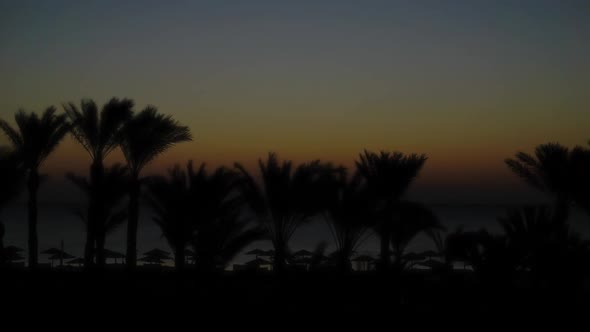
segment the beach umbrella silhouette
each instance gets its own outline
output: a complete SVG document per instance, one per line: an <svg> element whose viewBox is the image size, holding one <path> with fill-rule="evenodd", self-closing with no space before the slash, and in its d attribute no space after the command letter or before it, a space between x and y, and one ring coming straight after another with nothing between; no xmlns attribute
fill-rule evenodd
<svg viewBox="0 0 590 332"><path fill-rule="evenodd" d="M432 250L427 250L425 251L420 253L420 255L424 256L430 259L432 259L432 257L436 257L441 256L438 253Z"/></svg>
<svg viewBox="0 0 590 332"><path fill-rule="evenodd" d="M258 256L264 257L268 257L272 259L274 257L275 253L275 251L271 249L272 250L262 251L262 253Z"/></svg>
<svg viewBox="0 0 590 332"><path fill-rule="evenodd" d="M40 253L42 254L49 255L53 255L61 253L61 250L56 248L51 248L46 250L45 250Z"/></svg>
<svg viewBox="0 0 590 332"><path fill-rule="evenodd" d="M414 262L417 261L421 261L425 259L427 257L422 253L420 254L412 252L411 253L405 254L403 257L405 260L410 261L411 265L414 265Z"/></svg>
<svg viewBox="0 0 590 332"><path fill-rule="evenodd" d="M4 250L7 252L14 252L16 253L25 251L22 248L11 245L9 246L4 247Z"/></svg>
<svg viewBox="0 0 590 332"><path fill-rule="evenodd" d="M245 263L246 266L259 268L264 265L271 265L273 264L269 261L261 258L256 258L253 260L249 261Z"/></svg>
<svg viewBox="0 0 590 332"><path fill-rule="evenodd" d="M307 250L300 250L294 253L293 254L294 257L308 257L313 255L313 253Z"/></svg>
<svg viewBox="0 0 590 332"><path fill-rule="evenodd" d="M354 262L357 262L364 270L368 270L368 265L376 260L372 257L368 255L360 255L351 260Z"/></svg>
<svg viewBox="0 0 590 332"><path fill-rule="evenodd" d="M78 265L78 267L79 267L86 262L85 261L83 258L76 258L72 260L71 260L66 263L68 265Z"/></svg>
<svg viewBox="0 0 590 332"><path fill-rule="evenodd" d="M143 262L152 264L156 264L160 265L164 263L164 261L158 257L152 256L148 256L138 259L139 262Z"/></svg>
<svg viewBox="0 0 590 332"><path fill-rule="evenodd" d="M24 250L18 247L14 246L8 246L4 248L4 253L6 261L11 262L17 261L24 260L24 257L20 255L20 252L23 252Z"/></svg>
<svg viewBox="0 0 590 332"><path fill-rule="evenodd" d="M423 262L420 262L418 263L419 265L427 267L431 269L435 269L443 267L445 264L439 261L431 259L428 260Z"/></svg>
<svg viewBox="0 0 590 332"><path fill-rule="evenodd" d="M117 259L121 259L121 260L125 259L126 256L122 253L114 251L108 249L104 249L104 255L105 259L113 259L115 260L115 264L117 264Z"/></svg>
<svg viewBox="0 0 590 332"><path fill-rule="evenodd" d="M165 260L169 260L173 258L170 257L171 253L165 251L158 248L156 248L144 253L144 257L138 261L155 264L162 264L164 259Z"/></svg>
<svg viewBox="0 0 590 332"><path fill-rule="evenodd" d="M256 249L249 251L244 254L247 255L255 255L255 258L258 258L260 256L267 256L265 251L264 251L260 249Z"/></svg>
<svg viewBox="0 0 590 332"><path fill-rule="evenodd" d="M158 248L156 248L144 253L144 256L157 257L159 257L163 259L171 259L170 254L171 256L171 253L160 249Z"/></svg>
<svg viewBox="0 0 590 332"><path fill-rule="evenodd" d="M60 260L60 266L63 266L63 260L66 259L72 259L76 257L65 252L61 252L51 256L48 258L51 262L51 266L53 267L53 261L56 260Z"/></svg>

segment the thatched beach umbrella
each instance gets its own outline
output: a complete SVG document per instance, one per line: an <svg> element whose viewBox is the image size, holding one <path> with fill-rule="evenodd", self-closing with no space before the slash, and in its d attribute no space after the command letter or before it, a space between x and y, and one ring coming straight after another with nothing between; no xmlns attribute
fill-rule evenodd
<svg viewBox="0 0 590 332"><path fill-rule="evenodd" d="M271 249L271 250L264 251L262 255L261 253L259 256L268 257L274 257L275 253L275 251Z"/></svg>
<svg viewBox="0 0 590 332"><path fill-rule="evenodd" d="M254 267L258 269L262 267L263 266L268 265L268 266L272 265L272 262L265 260L261 258L255 258L255 259L245 263L246 266L250 267Z"/></svg>
<svg viewBox="0 0 590 332"><path fill-rule="evenodd" d="M76 257L65 252L61 252L51 256L48 258L51 262L51 266L53 267L53 261L56 260L60 260L60 266L63 266L63 260L66 259L72 259Z"/></svg>
<svg viewBox="0 0 590 332"><path fill-rule="evenodd" d="M309 257L313 256L313 253L307 250L300 250L293 253L294 258L295 257Z"/></svg>
<svg viewBox="0 0 590 332"><path fill-rule="evenodd" d="M355 262L361 266L365 271L368 270L369 264L373 263L375 260L374 258L368 255L361 255L352 259L353 262Z"/></svg>
<svg viewBox="0 0 590 332"><path fill-rule="evenodd" d="M267 256L265 251L264 251L260 249L256 249L249 251L244 254L247 255L255 255L255 258L258 258L260 256Z"/></svg>
<svg viewBox="0 0 590 332"><path fill-rule="evenodd" d="M160 265L164 263L163 261L166 260L172 260L171 253L165 251L158 248L156 248L144 253L144 257L138 261L144 262L152 264L156 264Z"/></svg>
<svg viewBox="0 0 590 332"><path fill-rule="evenodd" d="M122 253L114 251L108 249L104 249L104 255L105 259L115 259L115 264L119 263L116 261L119 259L124 260L126 256Z"/></svg>
<svg viewBox="0 0 590 332"><path fill-rule="evenodd" d="M164 261L158 257L148 256L136 260L139 262L143 262L156 265L160 265L164 263Z"/></svg>
<svg viewBox="0 0 590 332"><path fill-rule="evenodd" d="M425 255L412 252L404 255L403 254L403 258L408 261L409 261L411 265L414 265L415 262L424 260L427 256L425 256Z"/></svg>
<svg viewBox="0 0 590 332"><path fill-rule="evenodd" d="M56 248L51 248L46 250L45 250L40 253L42 254L49 255L53 255L61 253L61 250Z"/></svg>
<svg viewBox="0 0 590 332"><path fill-rule="evenodd" d="M435 269L443 267L445 264L437 260L429 259L429 260L422 262L418 263L419 265L427 267L431 269Z"/></svg>
<svg viewBox="0 0 590 332"><path fill-rule="evenodd" d="M24 251L23 249L15 246L11 246L4 247L4 251L5 259L8 262L13 262L17 261L24 260L24 257L19 254Z"/></svg>
<svg viewBox="0 0 590 332"><path fill-rule="evenodd" d="M420 255L422 255L430 259L432 259L432 257L439 257L440 255L436 252L432 250L427 250L425 251L420 253Z"/></svg>
<svg viewBox="0 0 590 332"><path fill-rule="evenodd" d="M68 265L78 265L78 267L81 267L85 262L86 261L82 258L76 258L72 260L71 260L65 263Z"/></svg>
<svg viewBox="0 0 590 332"><path fill-rule="evenodd" d="M171 253L160 249L158 248L156 248L144 253L144 256L155 257L160 257L163 259L172 259L170 255L171 255Z"/></svg>

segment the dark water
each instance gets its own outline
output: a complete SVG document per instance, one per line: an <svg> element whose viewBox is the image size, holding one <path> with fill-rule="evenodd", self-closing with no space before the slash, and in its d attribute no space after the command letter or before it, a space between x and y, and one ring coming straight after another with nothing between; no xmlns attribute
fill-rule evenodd
<svg viewBox="0 0 590 332"><path fill-rule="evenodd" d="M39 245L40 251L53 247L59 248L60 242L64 241L65 251L79 258L83 253L85 237L85 225L73 212L80 207L74 204L59 203L50 205L42 203L39 207ZM450 230L462 225L465 230L475 230L485 228L493 232L500 230L496 221L498 216L504 215L507 208L499 206L431 206L434 210L444 225ZM27 228L26 223L26 212L24 204L16 204L5 209L1 215L6 227L5 245L13 245L26 249ZM331 235L328 227L322 219L318 218L298 230L292 239L291 248L296 250L301 249L313 250L319 242L326 240L328 244L328 251L333 248ZM158 227L153 223L148 209L142 209L140 217L140 223L138 233L138 248L139 254L157 247L170 251L170 247L162 236ZM570 218L575 229L586 237L590 239L590 217L575 209ZM126 224L108 236L106 247L116 251L125 252ZM423 235L416 238L410 246L410 250L420 251L433 248L431 241ZM375 237L371 235L360 248L360 252L372 254L377 253L377 243ZM270 243L266 242L254 243L249 249L256 247L264 249L270 248ZM236 259L237 264L251 258L241 254ZM48 262L45 255L40 255L40 262Z"/></svg>

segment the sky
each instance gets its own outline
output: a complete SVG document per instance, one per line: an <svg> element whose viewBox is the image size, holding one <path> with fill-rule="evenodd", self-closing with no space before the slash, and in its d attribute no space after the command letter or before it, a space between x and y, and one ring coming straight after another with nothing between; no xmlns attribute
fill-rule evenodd
<svg viewBox="0 0 590 332"><path fill-rule="evenodd" d="M216 166L240 161L250 167L272 150L281 157L301 162L318 158L351 167L362 149L426 153L429 159L413 190L418 197L433 202L494 203L532 194L507 169L502 161L520 150L531 152L537 144L556 141L569 146L590 141L590 1L341 1L0 1L0 118L11 119L18 109L40 111L49 106L90 97L101 104L114 96L134 98L137 110L151 104L191 128L195 141L178 145L154 162L146 172L159 172L190 159ZM86 174L90 159L75 141L68 137L42 168L52 178L41 200L56 199L49 188L63 188L63 176L68 170ZM108 162L121 161L120 153L113 153ZM0 137L0 145L7 144L6 137Z"/></svg>

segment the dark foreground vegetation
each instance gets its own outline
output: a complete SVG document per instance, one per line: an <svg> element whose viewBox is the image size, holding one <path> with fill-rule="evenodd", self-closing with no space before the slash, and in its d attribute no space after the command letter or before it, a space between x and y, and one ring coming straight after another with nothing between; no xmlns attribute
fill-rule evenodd
<svg viewBox="0 0 590 332"><path fill-rule="evenodd" d="M181 316L185 310L230 314L259 313L290 316L334 313L368 319L375 315L403 314L480 315L507 312L571 312L589 307L590 243L570 226L570 210L575 206L590 213L590 148L578 146L571 149L555 143L539 145L533 155L521 152L506 160L507 166L530 185L552 198L552 204L516 208L497 218L503 232L446 230L427 205L406 199L405 194L427 161L426 155L363 151L352 170L317 160L297 165L272 153L260 160L257 174L237 163L231 167L207 168L206 163L177 165L165 175L145 176L142 171L146 165L175 144L193 139L189 129L151 107L134 113L132 100L114 98L100 109L90 100L64 105L65 114L59 116L52 106L41 115L20 111L15 116L16 127L0 119L0 127L13 146L0 150L0 210L23 189L27 193L28 267L16 268L24 250L3 244L4 228L0 222L0 287L3 301L28 310L70 310L88 313L90 307L107 308L112 312L128 307L145 309L144 313L171 311ZM66 174L87 198L87 209L76 212L87 227L84 257L76 258L55 247L41 252L60 262L57 269L46 269L38 264L37 193L45 177L39 170L43 163L67 134L71 134L89 154L89 175ZM137 259L137 231L141 203L151 207L156 222L173 251L173 257L159 249ZM289 241L298 228L316 219L329 224L335 249L328 253L326 242L319 243L313 251L292 252ZM269 241L273 252L253 251L254 260L227 272L228 264L253 241ZM127 253L115 253L104 247L109 232L127 224ZM423 253L407 252L408 245L420 234L429 235L436 250ZM376 258L357 254L370 234L375 234L381 250ZM104 166L107 155L120 147L127 163ZM124 259L125 266L114 270L105 265L108 258ZM174 268L161 267L162 259L174 259ZM353 262L364 264L362 269L353 269ZM54 306L55 301L65 302L66 306Z"/></svg>

